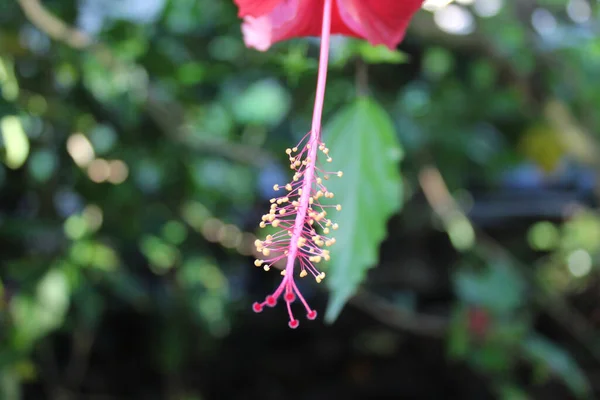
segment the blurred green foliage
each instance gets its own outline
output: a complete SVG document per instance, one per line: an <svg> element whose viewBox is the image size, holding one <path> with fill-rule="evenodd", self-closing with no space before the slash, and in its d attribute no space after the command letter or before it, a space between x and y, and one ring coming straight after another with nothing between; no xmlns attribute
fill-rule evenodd
<svg viewBox="0 0 600 400"><path fill-rule="evenodd" d="M251 266L254 232L274 184L289 181L284 150L308 131L314 91L318 43L311 39L291 40L263 54L244 48L233 2L209 0L82 0L77 2L20 0L0 3L0 399L83 398L77 393L111 392L85 375L93 354L107 352L120 359L115 344L101 337L119 311L146 318L143 362L167 379L167 393L158 398L133 389L127 398L202 399L204 392L180 378L200 358L206 365L227 353L218 346L246 329L250 304L269 290L272 280ZM596 73L600 69L599 6L597 0L507 1L461 1L418 14L400 52L344 38L334 39L325 113L325 139L343 179L331 184L340 204L338 246L328 267L329 321L342 320L356 290L367 290L396 311L379 313L372 306L362 307L385 325L398 326L396 313L418 322L421 314L441 317L448 360L470 366L496 399L589 399L600 396L597 371L600 365L598 281L600 253L600 214L597 209L600 114L600 88ZM359 345L403 358L403 348L394 353L389 335L373 335L353 326ZM453 254L428 247L429 237L441 232ZM278 313L265 323L270 333L286 328ZM446 283L431 294L421 288L439 280ZM415 251L419 261L416 273L407 254ZM103 371L101 358L89 369ZM264 391L262 398L282 398Z"/></svg>

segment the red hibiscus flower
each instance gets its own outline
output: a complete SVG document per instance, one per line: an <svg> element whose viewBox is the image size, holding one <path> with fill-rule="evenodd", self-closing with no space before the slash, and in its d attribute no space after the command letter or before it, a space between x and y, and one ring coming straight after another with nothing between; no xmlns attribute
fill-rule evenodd
<svg viewBox="0 0 600 400"><path fill-rule="evenodd" d="M243 31L246 45L262 51L266 50L274 43L296 37L315 36L320 36L323 16L323 0L234 0L239 8L239 16L244 18ZM420 10L423 0L335 0L333 4L331 26L331 34L339 34L366 39L374 45L384 44L393 50L403 39L410 20L416 11Z"/></svg>
<svg viewBox="0 0 600 400"><path fill-rule="evenodd" d="M364 38L375 44L384 44L392 49L402 40L410 18L420 7L422 0L234 0L239 7L241 15L244 19L243 31L247 45L263 51L268 49L273 43L294 37L321 35L321 46L316 95L311 129L297 145L286 150L290 166L294 173L292 180L284 185L275 185L273 190L284 192L280 196L272 198L269 212L263 215L259 226L264 229L268 226L276 229L276 233L267 235L265 240L256 240L255 247L260 256L254 264L268 272L274 266L285 262L285 269L281 270L282 279L278 287L261 302L255 302L252 307L255 312L260 313L267 307L273 307L282 299L286 302L290 328L298 328L299 322L292 310L292 304L298 300L304 307L307 319L312 320L317 317L317 311L311 308L299 289L295 278L311 276L319 283L326 277L316 266L323 261L329 261L330 255L328 248L337 242L331 235L338 229L338 224L332 221L330 214L343 209L341 204L334 205L322 203L321 199L331 199L335 195L324 186L331 176L343 177L342 171L329 171L317 162L319 157L332 161L328 148L321 138L321 123L325 94L330 38L330 34L341 34Z"/></svg>

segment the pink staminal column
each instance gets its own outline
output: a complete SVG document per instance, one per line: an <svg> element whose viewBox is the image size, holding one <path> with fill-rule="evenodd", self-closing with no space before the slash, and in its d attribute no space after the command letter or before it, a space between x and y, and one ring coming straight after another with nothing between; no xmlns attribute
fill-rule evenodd
<svg viewBox="0 0 600 400"><path fill-rule="evenodd" d="M298 328L299 320L294 317L291 305L298 298L303 305L308 319L313 320L317 317L317 311L311 308L297 287L294 276L296 266L300 269L299 278L311 274L319 284L325 277L325 273L318 270L316 265L323 261L329 261L330 253L327 248L335 243L335 238L330 236L330 232L339 228L328 216L328 211L332 209L341 210L341 205L324 205L319 201L323 198L330 199L335 196L323 185L332 175L343 176L341 171L325 171L318 161L319 154L325 157L327 162L332 162L327 146L321 140L321 123L327 76L332 9L332 0L324 0L324 6L318 79L311 131L295 146L286 150L290 164L290 168L294 173L292 181L283 186L275 185L273 190L285 192L281 196L271 199L270 212L262 216L261 229L270 226L276 229L276 233L267 235L265 240L256 240L255 245L257 250L263 257L256 260L255 265L269 271L274 264L285 261L285 269L281 270L282 280L276 290L263 301L253 303L253 309L256 313L263 311L264 307L274 307L282 295L288 311L290 328Z"/></svg>

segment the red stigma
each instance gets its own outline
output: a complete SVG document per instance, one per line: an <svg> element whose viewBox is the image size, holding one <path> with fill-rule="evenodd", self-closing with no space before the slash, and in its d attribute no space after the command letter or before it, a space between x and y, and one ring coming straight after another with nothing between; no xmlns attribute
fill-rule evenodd
<svg viewBox="0 0 600 400"><path fill-rule="evenodd" d="M299 321L296 319L292 320L290 320L288 324L291 329L295 329L298 328L299 324Z"/></svg>
<svg viewBox="0 0 600 400"><path fill-rule="evenodd" d="M316 310L312 310L307 313L307 319L311 320L315 320L317 316L317 312Z"/></svg>
<svg viewBox="0 0 600 400"><path fill-rule="evenodd" d="M265 300L266 305L270 307L274 307L276 304L276 299L275 297L270 295L266 297L266 302Z"/></svg>
<svg viewBox="0 0 600 400"><path fill-rule="evenodd" d="M263 307L261 303L255 302L254 304L253 302L252 308L255 313L259 313L263 311Z"/></svg>
<svg viewBox="0 0 600 400"><path fill-rule="evenodd" d="M296 298L296 297L293 293L289 292L291 293L286 293L284 296L285 301L289 303L293 302Z"/></svg>

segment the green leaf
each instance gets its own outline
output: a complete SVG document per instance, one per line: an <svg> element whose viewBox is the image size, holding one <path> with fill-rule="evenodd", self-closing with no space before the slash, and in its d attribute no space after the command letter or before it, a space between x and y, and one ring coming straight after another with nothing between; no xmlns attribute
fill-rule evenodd
<svg viewBox="0 0 600 400"><path fill-rule="evenodd" d="M358 57L368 64L399 64L406 63L410 57L406 54L397 50L391 50L383 45L373 46L366 41L354 39L345 39L333 55L330 67L335 68L342 68L347 65L350 61Z"/></svg>
<svg viewBox="0 0 600 400"><path fill-rule="evenodd" d="M530 358L536 363L541 364L550 370L554 374L563 380L572 392L579 398L589 398L591 390L588 380L583 372L567 351L543 337L536 334L534 334L522 343L523 349L526 357Z"/></svg>
<svg viewBox="0 0 600 400"><path fill-rule="evenodd" d="M434 47L427 50L424 57L423 64L423 70L427 76L433 79L438 79L443 77L452 72L455 62L452 52L443 48L438 47Z"/></svg>
<svg viewBox="0 0 600 400"><path fill-rule="evenodd" d="M465 307L456 307L453 311L449 327L449 330L447 346L447 353L450 359L462 359L468 354L469 348L469 335L467 311Z"/></svg>
<svg viewBox="0 0 600 400"><path fill-rule="evenodd" d="M19 378L15 370L8 367L4 367L0 372L0 398L7 400L17 400L22 398L21 387L21 383Z"/></svg>
<svg viewBox="0 0 600 400"><path fill-rule="evenodd" d="M506 262L499 260L490 263L488 268L482 271L474 271L468 268L460 268L454 275L454 284L457 295L465 302L471 304L475 304L484 306L490 310L502 313L509 312L514 310L521 306L525 293L525 283L522 277L509 265Z"/></svg>
<svg viewBox="0 0 600 400"><path fill-rule="evenodd" d="M39 281L34 296L24 293L17 294L12 301L10 310L15 324L18 348L29 349L36 341L58 328L63 324L70 302L70 289L64 273L58 269L52 269Z"/></svg>
<svg viewBox="0 0 600 400"><path fill-rule="evenodd" d="M409 57L404 53L397 50L391 50L387 47L383 45L373 46L366 42L361 42L357 47L357 52L366 63L373 64L384 64L382 63L397 64L406 63Z"/></svg>
<svg viewBox="0 0 600 400"><path fill-rule="evenodd" d="M476 371L485 371L492 375L503 374L509 371L513 367L515 359L513 353L507 350L507 348L498 345L494 343L485 343L470 355L470 360Z"/></svg>
<svg viewBox="0 0 600 400"><path fill-rule="evenodd" d="M386 234L386 224L388 219L401 208L403 188L398 166L403 154L401 147L397 139L391 119L379 105L367 98L362 98L340 112L325 129L325 140L331 151L333 162L326 167L331 170L342 170L344 174L343 178L330 180L327 185L329 190L335 193L334 202L342 204L343 209L334 217L341 227L336 233L337 244L331 249L331 262L327 280L331 295L325 318L330 323L336 319L348 299L353 295L364 278L367 270L375 265L378 259L378 248Z"/></svg>
<svg viewBox="0 0 600 400"><path fill-rule="evenodd" d="M0 132L1 132L5 150L5 164L12 169L18 169L26 162L30 149L29 139L26 134L20 119L16 116L5 116L0 121Z"/></svg>
<svg viewBox="0 0 600 400"><path fill-rule="evenodd" d="M520 388L514 385L510 384L505 384L498 389L499 400L528 400L530 399L526 392Z"/></svg>
<svg viewBox="0 0 600 400"><path fill-rule="evenodd" d="M253 84L233 100L233 111L234 115L239 122L245 124L265 125L274 126L278 124L285 118L289 111L291 106L291 99L289 93L278 82L271 80L262 80Z"/></svg>

